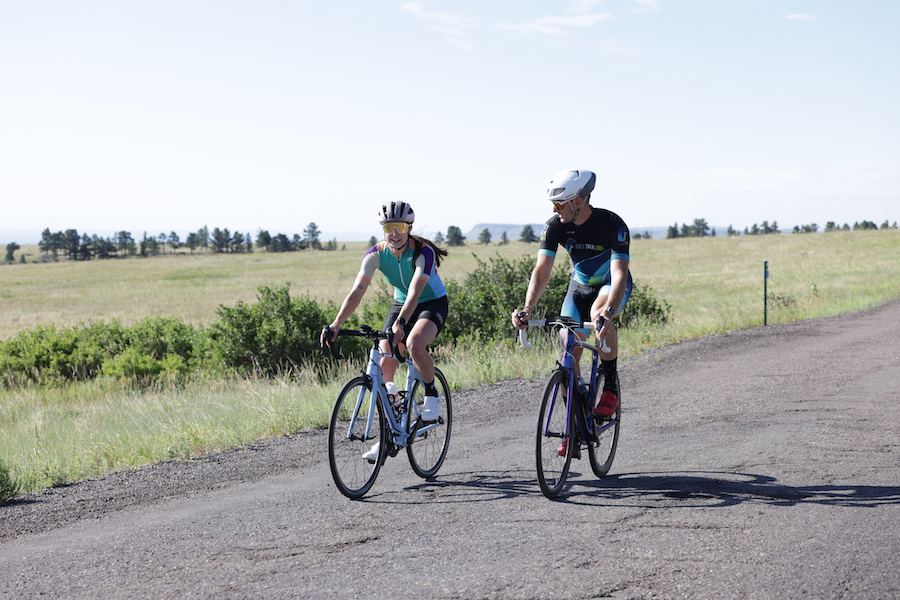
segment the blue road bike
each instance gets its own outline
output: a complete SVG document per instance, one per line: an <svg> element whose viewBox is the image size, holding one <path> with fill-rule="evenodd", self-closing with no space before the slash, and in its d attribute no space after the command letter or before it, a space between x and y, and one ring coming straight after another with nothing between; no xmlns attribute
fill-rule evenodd
<svg viewBox="0 0 900 600"><path fill-rule="evenodd" d="M599 348L578 338L575 328L594 330L594 323L581 323L561 316L556 319L528 320L529 327L557 329L563 333L563 351L545 387L539 411L536 435L536 463L538 480L542 493L551 499L559 496L565 485L572 459L581 459L581 449L586 449L592 470L597 477L603 477L610 471L616 452L621 422L621 395L619 389L620 404L612 418L604 419L593 416L591 411L602 381L602 372L599 366ZM592 352L590 381L582 384L572 352L576 346ZM519 338L524 347L529 345L524 330L520 330ZM564 454L558 454L564 440L568 440Z"/></svg>
<svg viewBox="0 0 900 600"><path fill-rule="evenodd" d="M452 429L452 406L449 386L442 372L435 367L435 382L441 401L441 415L438 420L426 422L421 419L421 408L424 401L424 383L412 360L405 360L394 347L392 334L363 326L356 330L340 330L337 336L355 336L371 340L372 344L366 369L361 375L350 380L339 393L331 415L328 436L329 463L334 482L342 494L353 499L361 498L370 490L387 458L395 456L404 448L413 471L423 479L431 479L436 475L446 456ZM392 402L387 393L380 363L383 354L378 343L385 339L389 341L394 356L407 365L406 388L398 392L396 400ZM362 457L376 441L379 445L378 458L370 462Z"/></svg>

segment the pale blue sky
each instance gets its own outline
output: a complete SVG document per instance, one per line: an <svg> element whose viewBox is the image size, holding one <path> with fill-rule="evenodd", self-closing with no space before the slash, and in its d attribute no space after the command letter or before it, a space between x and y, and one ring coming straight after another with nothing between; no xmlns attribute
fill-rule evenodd
<svg viewBox="0 0 900 600"><path fill-rule="evenodd" d="M541 223L551 214L542 192L549 175L570 167L594 169L599 177L593 203L617 211L634 230L703 218L722 226L776 220L783 227L812 222L900 219L900 2L784 0L420 1L369 0L323 2L188 0L100 1L0 0L0 232L72 228L90 232L192 230L204 224L234 229L297 232L314 220L327 238L378 232L376 210L385 201L402 198L416 207L419 230L433 231L454 224L465 230L478 222Z"/></svg>

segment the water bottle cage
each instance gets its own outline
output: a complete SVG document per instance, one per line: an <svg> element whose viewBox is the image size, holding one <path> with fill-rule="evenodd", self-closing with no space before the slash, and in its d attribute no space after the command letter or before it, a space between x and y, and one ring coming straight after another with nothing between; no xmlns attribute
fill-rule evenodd
<svg viewBox="0 0 900 600"><path fill-rule="evenodd" d="M399 420L404 411L406 390L398 390L396 394L388 394L387 396L388 402L394 414L394 417Z"/></svg>

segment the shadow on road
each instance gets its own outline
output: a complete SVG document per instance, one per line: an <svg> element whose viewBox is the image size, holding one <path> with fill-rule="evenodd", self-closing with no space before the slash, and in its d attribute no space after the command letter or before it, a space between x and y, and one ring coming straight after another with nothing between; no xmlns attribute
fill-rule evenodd
<svg viewBox="0 0 900 600"><path fill-rule="evenodd" d="M569 488L560 501L581 504L596 504L597 499L633 506L635 500L641 501L640 506L648 508L670 508L675 500L678 507L724 507L747 503L757 503L776 506L793 506L799 504L814 504L847 507L873 507L900 503L900 486L849 485L831 484L796 486L781 483L774 477L752 473L687 471L689 472L629 473L612 475L599 480L593 478L581 480L575 472Z"/></svg>
<svg viewBox="0 0 900 600"><path fill-rule="evenodd" d="M494 501L526 495L541 495L532 471L518 470L508 471L483 471L443 473L436 479L405 487L401 490L386 491L379 494L371 494L362 500L375 503L408 504L472 502ZM419 496L410 496L411 491L424 492Z"/></svg>
<svg viewBox="0 0 900 600"><path fill-rule="evenodd" d="M725 507L748 503L756 503L774 506L791 506L802 504L867 508L900 503L900 486L851 485L829 484L798 486L781 483L774 477L755 473L694 471L650 473L624 473L597 479L590 473L570 472L568 487L558 500L563 503L648 508L708 508ZM437 479L369 496L362 501L378 503L405 504L475 502L493 501L525 496L541 496L533 472L524 470L459 472L444 474Z"/></svg>

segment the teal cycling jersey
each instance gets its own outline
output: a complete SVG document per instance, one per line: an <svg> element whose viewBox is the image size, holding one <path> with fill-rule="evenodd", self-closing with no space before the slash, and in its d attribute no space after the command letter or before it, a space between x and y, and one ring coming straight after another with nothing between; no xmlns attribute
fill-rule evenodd
<svg viewBox="0 0 900 600"><path fill-rule="evenodd" d="M405 303L410 285L417 268L421 268L423 274L429 278L418 300L420 303L443 297L447 295L444 285L437 271L435 253L429 245L423 244L415 261L413 261L414 251L413 243L410 243L399 259L392 252L386 242L380 242L367 251L362 263L363 271L371 278L376 268L381 271L388 283L394 287L394 300L398 303Z"/></svg>

